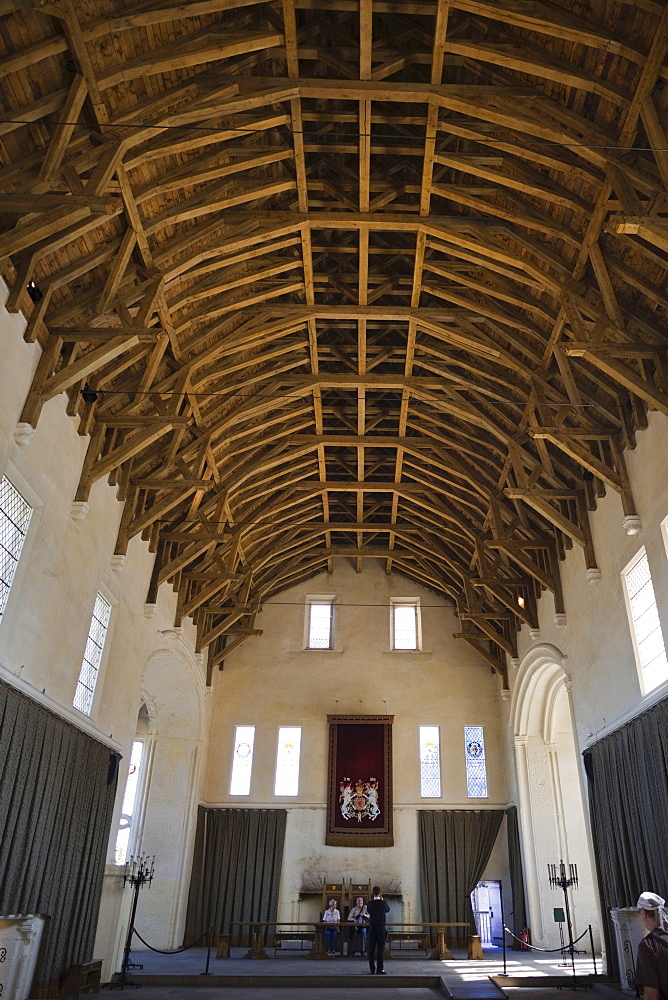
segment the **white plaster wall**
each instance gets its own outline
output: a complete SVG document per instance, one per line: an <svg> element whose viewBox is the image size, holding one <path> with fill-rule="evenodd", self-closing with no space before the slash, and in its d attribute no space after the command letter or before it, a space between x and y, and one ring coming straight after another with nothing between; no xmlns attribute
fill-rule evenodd
<svg viewBox="0 0 668 1000"><path fill-rule="evenodd" d="M635 660L624 596L621 573L643 545L649 560L664 638L668 639L668 561L661 523L668 514L668 421L662 414L650 413L648 429L637 434L637 448L626 455L631 485L642 527L640 534L628 537L623 528L623 513L619 496L611 488L590 515L595 551L602 578L596 586L587 583L582 549L575 544L560 564L567 624L558 628L553 619L554 605L551 593L545 593L539 602L540 636L531 640L525 625L519 636L519 658L508 670L512 698L505 704L508 719L507 746L517 737L517 766L509 781L509 796L519 802L529 905L529 921L536 937L546 946L558 943L558 931L552 921L552 907L558 905L541 883L544 860L558 861L559 840L558 833L559 816L542 794L554 784L546 764L555 748L548 733L538 731L549 711L543 701L547 679L528 683L533 670L551 663L566 675L570 721L561 716L559 758L564 770L569 808L571 856L563 859L580 864L581 888L573 897L581 929L599 905L594 878L594 860L586 797L587 782L580 755L587 746L668 693L668 683L644 695ZM573 732L574 744L570 751L568 728ZM528 801L526 787L532 788Z"/></svg>
<svg viewBox="0 0 668 1000"><path fill-rule="evenodd" d="M664 637L668 637L668 559L660 524L668 514L668 419L656 412L650 412L648 429L637 434L637 448L626 455L631 485L642 527L640 534L628 537L622 527L623 515L619 495L610 488L590 517L596 555L602 576L600 585L587 584L582 549L575 544L561 565L567 625L560 629L553 623L553 599L546 593L539 603L540 640L531 641L524 626L519 637L519 659L539 643L552 643L568 657L566 669L572 680L577 745L582 748L595 736L641 709L643 704L668 693L668 685L644 698L635 662L620 573L643 545L647 551Z"/></svg>
<svg viewBox="0 0 668 1000"><path fill-rule="evenodd" d="M137 537L130 542L125 567L116 573L111 564L122 507L107 481L98 481L91 490L89 514L77 522L70 515L88 439L77 434L77 422L67 415L65 394L46 403L31 443L22 449L14 442L14 433L39 355L39 347L23 342L24 317L10 314L0 304L0 474L7 471L36 509L0 628L0 676L123 754L108 857L112 862L117 824L142 692L154 698L159 724L145 814L143 849L156 855L156 883L146 897L155 903L140 904L147 932L159 947L170 947L179 939L185 916L194 817L199 796L200 763L206 747L207 717L204 702L204 659L194 654L195 631L190 620L174 631L175 593L162 586L153 619L144 618L144 603L154 557ZM74 709L72 704L97 590L112 602L110 625L90 719ZM112 972L123 930L118 915L126 909L129 889L122 890L112 865L107 868L95 956L105 959L104 976ZM0 302L5 302L6 288L0 281Z"/></svg>
<svg viewBox="0 0 668 1000"><path fill-rule="evenodd" d="M451 634L461 628L448 602L398 575L386 576L382 563L368 560L361 575L341 559L332 575L322 574L269 600L255 621L263 636L251 638L225 661L224 669L214 679L214 711L205 795L207 805L288 808L288 821L279 917L293 920L303 872L325 873L328 879L377 880L386 887L397 875L404 890L404 914L419 919L417 809L498 808L507 805L504 755L500 736L497 682L485 660ZM395 845L387 848L346 848L325 846L325 811L328 741L327 714L394 714L393 736ZM299 795L292 799L273 796L278 728L284 724L303 727ZM306 595L336 594L334 650L322 651L304 650L304 624ZM421 598L422 652L390 651L390 598ZM484 725L488 766L489 799L467 799L463 726ZM418 726L440 725L442 790L441 799L420 799ZM256 726L253 772L250 797L230 796L229 791L235 725ZM318 901L303 902L300 913L307 920L318 912ZM488 878L502 877L508 870L504 851L497 860L498 874L487 871Z"/></svg>

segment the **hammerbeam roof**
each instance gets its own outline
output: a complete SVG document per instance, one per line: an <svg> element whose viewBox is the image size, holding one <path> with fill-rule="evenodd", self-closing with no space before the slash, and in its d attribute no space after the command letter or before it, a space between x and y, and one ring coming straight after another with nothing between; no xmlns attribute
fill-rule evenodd
<svg viewBox="0 0 668 1000"><path fill-rule="evenodd" d="M262 600L345 559L374 559L456 602L464 638L503 676L521 624L536 628L536 599L551 590L557 615L564 614L559 565L567 548L579 546L590 580L598 574L588 515L607 489L619 492L629 532L637 518L623 456L654 409L668 416L665 311L668 300L668 8L656 0L195 0L0 0L0 266L10 289L8 308L27 315L26 340L38 340L43 352L21 418L23 435L38 423L45 402L63 392L89 443L75 500L82 513L94 481L109 477L124 505L115 554L122 557L132 536L145 536L156 558L146 603L165 582L178 591L177 622L192 615L211 671L252 634Z"/></svg>

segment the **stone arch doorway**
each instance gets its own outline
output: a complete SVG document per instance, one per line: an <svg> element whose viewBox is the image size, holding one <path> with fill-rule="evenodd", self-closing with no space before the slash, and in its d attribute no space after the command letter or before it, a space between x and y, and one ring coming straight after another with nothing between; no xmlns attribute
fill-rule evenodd
<svg viewBox="0 0 668 1000"><path fill-rule="evenodd" d="M556 646L541 644L530 651L521 662L513 695L510 718L514 736L516 772L529 921L534 945L552 949L560 945L559 926L555 921L554 908L563 907L563 892L550 888L547 877L547 865L562 860L578 865L579 888L569 893L575 938L592 925L596 950L600 948L600 921L585 795L584 777L574 735L569 676L564 668L566 658ZM584 940L579 947L590 951L589 942Z"/></svg>

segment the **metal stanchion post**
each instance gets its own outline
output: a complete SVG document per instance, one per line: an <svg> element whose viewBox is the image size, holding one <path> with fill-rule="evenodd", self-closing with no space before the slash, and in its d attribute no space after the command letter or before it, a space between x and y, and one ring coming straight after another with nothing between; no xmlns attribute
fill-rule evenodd
<svg viewBox="0 0 668 1000"><path fill-rule="evenodd" d="M204 976L209 975L213 974L209 971L210 967L210 961L211 951L213 940L214 931L215 931L214 925L210 925L208 933L207 946L207 955L205 971L199 974Z"/></svg>
<svg viewBox="0 0 668 1000"><path fill-rule="evenodd" d="M501 912L502 934L503 958L503 977L507 976L507 960L506 937L506 931L502 883L499 881L499 893Z"/></svg>

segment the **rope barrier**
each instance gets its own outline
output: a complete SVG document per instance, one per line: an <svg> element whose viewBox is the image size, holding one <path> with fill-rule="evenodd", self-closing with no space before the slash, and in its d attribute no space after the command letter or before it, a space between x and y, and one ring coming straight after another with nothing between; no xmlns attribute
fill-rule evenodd
<svg viewBox="0 0 668 1000"><path fill-rule="evenodd" d="M140 934L136 928L133 928L134 932L142 943L150 950L157 953L168 955L172 955L184 952L195 946L207 936L211 930L211 926L197 939L190 945L170 951L158 949L150 945Z"/></svg>
<svg viewBox="0 0 668 1000"><path fill-rule="evenodd" d="M530 944L518 937L508 928L504 926L504 931L517 941L521 943L524 949L546 953L562 953L568 950L569 946L567 945L554 949L546 949L537 947ZM573 945L577 944L588 932L588 927L577 939L572 942Z"/></svg>

